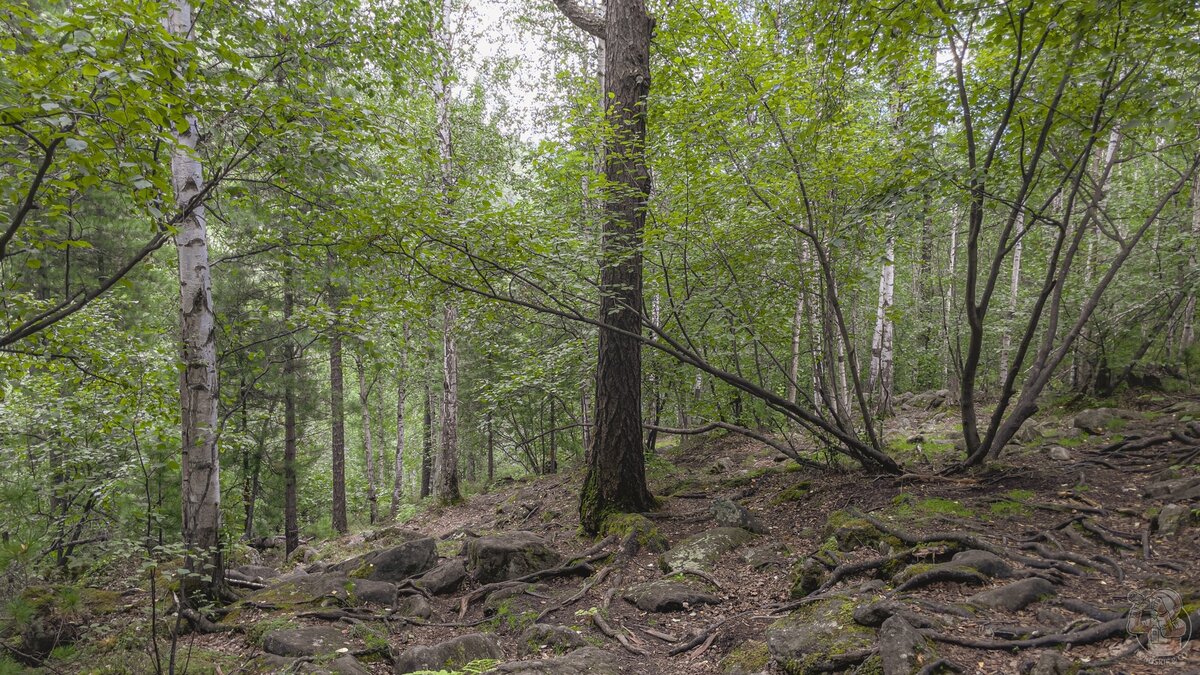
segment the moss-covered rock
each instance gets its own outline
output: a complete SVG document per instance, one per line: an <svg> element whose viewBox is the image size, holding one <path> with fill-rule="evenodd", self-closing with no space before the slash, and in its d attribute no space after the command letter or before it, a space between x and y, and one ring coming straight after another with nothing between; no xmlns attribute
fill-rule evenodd
<svg viewBox="0 0 1200 675"><path fill-rule="evenodd" d="M771 505L778 505L803 501L811 495L811 481L802 481L782 491L770 500Z"/></svg>
<svg viewBox="0 0 1200 675"><path fill-rule="evenodd" d="M876 527L866 520L840 510L829 513L822 535L823 539L832 537L836 540L838 549L848 551L863 547L873 546L879 542L884 535Z"/></svg>
<svg viewBox="0 0 1200 675"><path fill-rule="evenodd" d="M468 634L430 646L416 646L405 651L395 658L394 667L397 674L410 673L425 670L455 670L474 661L485 659L503 659L503 653L495 638L482 634Z"/></svg>
<svg viewBox="0 0 1200 675"><path fill-rule="evenodd" d="M620 537L623 541L631 535L639 549L643 549L656 553L662 553L668 550L669 542L659 531L652 521L640 514L624 513L612 513L605 518L601 525L600 535L605 536L615 535Z"/></svg>
<svg viewBox="0 0 1200 675"><path fill-rule="evenodd" d="M770 625L765 632L767 644L771 655L789 675L810 675L836 669L844 669L865 659L875 643L875 631L856 624L853 619L853 612L858 600L850 597L836 597L809 604Z"/></svg>
<svg viewBox="0 0 1200 675"><path fill-rule="evenodd" d="M770 651L766 643L761 641L752 640L743 643L728 654L720 663L721 670L728 675L754 675L763 671L768 667L771 657Z"/></svg>
<svg viewBox="0 0 1200 675"><path fill-rule="evenodd" d="M817 590L825 581L828 577L828 571L825 565L812 557L806 557L794 566L790 575L790 598L797 599L805 597Z"/></svg>

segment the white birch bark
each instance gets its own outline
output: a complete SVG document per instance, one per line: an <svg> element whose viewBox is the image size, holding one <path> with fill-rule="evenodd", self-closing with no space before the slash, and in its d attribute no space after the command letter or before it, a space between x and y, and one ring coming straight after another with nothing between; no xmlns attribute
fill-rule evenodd
<svg viewBox="0 0 1200 675"><path fill-rule="evenodd" d="M443 392L441 412L441 441L435 465L433 496L441 502L455 502L461 500L458 477L458 459L457 426L458 404L458 352L454 332L454 327L457 320L457 311L454 303L446 303L443 308L443 345L444 349L443 364Z"/></svg>
<svg viewBox="0 0 1200 675"><path fill-rule="evenodd" d="M875 326L872 339L872 354L868 382L868 390L874 399L877 412L883 414L890 412L893 374L893 343L894 323L891 317L891 309L894 303L894 236L889 233L885 246L885 255L881 269Z"/></svg>
<svg viewBox="0 0 1200 675"><path fill-rule="evenodd" d="M172 183L176 202L187 215L178 223L174 239L178 254L178 272L180 287L180 392L182 451L182 533L185 546L191 551L198 552L208 570L192 569L210 576L215 587L223 577L220 543L220 506L219 457L217 445L218 404L218 373L216 364L215 321L212 298L205 211L199 204L190 209L182 208L200 198L205 187L202 166L195 151L199 137L196 116L188 114L186 131L172 131L178 144L171 156ZM177 0L168 10L165 23L169 34L190 41L195 19L188 0Z"/></svg>
<svg viewBox="0 0 1200 675"><path fill-rule="evenodd" d="M1017 310L1019 292L1025 225L1025 215L1023 211L1019 217L1017 238L1013 245L1009 304L1006 319L1003 324L1001 337L999 381L1001 386L1009 377L1011 342L1011 333ZM1018 368L1018 363L1012 365Z"/></svg>

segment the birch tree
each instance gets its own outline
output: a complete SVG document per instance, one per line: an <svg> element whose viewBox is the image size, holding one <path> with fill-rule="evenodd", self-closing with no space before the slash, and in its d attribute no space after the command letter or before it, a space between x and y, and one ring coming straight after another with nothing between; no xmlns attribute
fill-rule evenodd
<svg viewBox="0 0 1200 675"><path fill-rule="evenodd" d="M190 210L178 224L174 239L178 255L178 274L180 290L180 402L181 423L182 530L184 544L196 560L188 566L210 578L210 591L216 592L223 583L223 560L220 537L221 512L220 464L217 443L218 419L218 388L214 313L212 295L205 208L199 206ZM187 129L172 131L176 144L171 156L171 172L175 203L188 205L199 196L204 187L203 168L196 150L200 137L196 115L187 114ZM182 40L193 40L195 14L188 0L177 0L168 10L166 25L168 32Z"/></svg>

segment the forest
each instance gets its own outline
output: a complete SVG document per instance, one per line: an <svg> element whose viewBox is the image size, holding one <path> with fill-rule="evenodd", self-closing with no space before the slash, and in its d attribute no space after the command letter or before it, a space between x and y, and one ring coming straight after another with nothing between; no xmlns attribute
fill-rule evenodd
<svg viewBox="0 0 1200 675"><path fill-rule="evenodd" d="M1173 0L0 0L0 673L392 673L461 674L1166 673L1200 666L1200 342L1196 338L1200 263L1200 4Z"/></svg>

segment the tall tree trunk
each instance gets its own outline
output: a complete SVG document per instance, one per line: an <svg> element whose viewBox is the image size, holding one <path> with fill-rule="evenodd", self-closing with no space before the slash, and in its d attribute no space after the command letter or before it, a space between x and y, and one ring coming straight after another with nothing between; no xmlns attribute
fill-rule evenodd
<svg viewBox="0 0 1200 675"><path fill-rule="evenodd" d="M556 401L552 397L549 401L550 407L550 424L549 441L549 457L546 469L546 474L556 474L558 470L557 438L556 429Z"/></svg>
<svg viewBox="0 0 1200 675"><path fill-rule="evenodd" d="M653 22L646 11L644 0L607 0L602 28L593 17L583 16L572 0L555 0L571 21L605 40L605 116L613 135L606 139L604 163L606 184L612 187L606 196L602 243L600 292L601 296L594 445L581 494L580 519L583 530L595 533L609 512L642 512L654 507L654 499L646 485L641 426L641 342L625 333L640 333L642 321L642 234L651 179L645 163L646 101L650 84L649 50Z"/></svg>
<svg viewBox="0 0 1200 675"><path fill-rule="evenodd" d="M892 385L894 372L893 343L894 323L891 316L894 303L894 236L890 233L892 216L889 216L889 232L887 236L880 278L875 327L872 340L872 354L868 384L868 389L874 401L876 414L885 415L891 412Z"/></svg>
<svg viewBox="0 0 1200 675"><path fill-rule="evenodd" d="M367 497L369 508L369 522L374 525L378 519L377 472L371 433L370 392L366 378L366 366L362 355L356 355L355 359L357 375L358 390L362 416L362 431L366 478L367 482Z"/></svg>
<svg viewBox="0 0 1200 675"><path fill-rule="evenodd" d="M494 479L494 444L493 421L493 413L489 410L486 415L486 421L487 465L488 483L491 484Z"/></svg>
<svg viewBox="0 0 1200 675"><path fill-rule="evenodd" d="M284 431L284 510L285 558L299 546L299 537L297 495L297 427L295 394L297 369L296 346L294 339L288 337L285 344L284 373L284 396L285 408ZM292 263L289 258L285 272L283 300L283 308L285 324L290 325L294 307L293 272Z"/></svg>
<svg viewBox="0 0 1200 675"><path fill-rule="evenodd" d="M405 429L404 420L405 415L406 387L405 375L402 366L397 378L396 439L396 450L394 466L394 476L390 511L390 515L393 521L398 514L398 510L403 498L404 472Z"/></svg>
<svg viewBox="0 0 1200 675"><path fill-rule="evenodd" d="M342 341L340 322L336 317L338 311L333 282L330 282L329 293L330 306L335 315L330 338L330 396L331 438L333 483L332 488L332 527L340 534L345 534L348 530L345 483L344 389L342 357ZM330 268L332 268L332 253L330 253Z"/></svg>
<svg viewBox="0 0 1200 675"><path fill-rule="evenodd" d="M793 320L791 340L791 348L786 395L787 400L794 405L797 401L799 372L801 356L802 333L801 329L804 321L805 309L805 297L802 289L797 294L797 302Z"/></svg>
<svg viewBox="0 0 1200 675"><path fill-rule="evenodd" d="M1195 342L1195 328L1197 300L1195 290L1189 287L1180 322L1180 354L1185 353ZM1200 174L1197 174L1192 187L1192 204L1191 238L1188 244L1189 251L1188 258L1188 269L1195 270L1199 269L1197 258L1198 241L1200 241Z"/></svg>
<svg viewBox="0 0 1200 675"><path fill-rule="evenodd" d="M943 305L943 330L947 351L946 361L943 362L948 404L957 405L961 387L959 379L960 365L960 355L957 346L957 322L954 301L959 218L957 209L952 216L947 270L948 283Z"/></svg>
<svg viewBox="0 0 1200 675"><path fill-rule="evenodd" d="M434 417L432 399L432 390L430 384L431 375L427 363L423 386L423 426L420 493L422 499L431 496L433 459ZM432 348L427 357L432 360L433 356Z"/></svg>
<svg viewBox="0 0 1200 675"><path fill-rule="evenodd" d="M207 242L206 214L202 205L187 210L186 205L200 198L204 187L203 170L196 151L199 135L196 117L188 113L186 130L173 132L178 145L171 157L172 181L175 201L187 215L176 224L175 242L178 254L178 274L180 286L180 374L182 510L182 540L189 553L188 568L209 576L211 594L219 594L224 582L223 557L220 538L221 512L220 468L217 440L219 390L215 340L216 333ZM174 36L187 40L193 39L194 15L189 0L175 0L166 17L166 28Z"/></svg>
<svg viewBox="0 0 1200 675"><path fill-rule="evenodd" d="M1015 320L1019 294L1023 244L1025 228L1025 216L1023 212L1019 221L1017 237L1013 245L1009 304L1006 318L1002 328L1000 352L1000 360L999 383L1007 381L1010 366L1011 334L1013 324ZM1019 368L1021 364L1012 364L1012 367Z"/></svg>
<svg viewBox="0 0 1200 675"><path fill-rule="evenodd" d="M462 500L459 488L457 423L458 415L458 351L454 333L457 314L454 304L447 302L443 309L443 389L441 413L441 440L435 470L434 497L444 503L454 503Z"/></svg>

